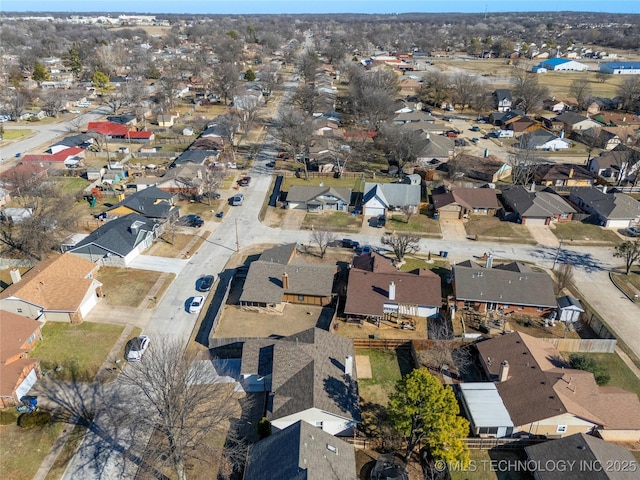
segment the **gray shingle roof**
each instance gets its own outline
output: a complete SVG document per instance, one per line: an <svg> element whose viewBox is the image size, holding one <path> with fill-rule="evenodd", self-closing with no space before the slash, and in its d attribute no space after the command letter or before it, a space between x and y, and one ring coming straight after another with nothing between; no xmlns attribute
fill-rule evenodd
<svg viewBox="0 0 640 480"><path fill-rule="evenodd" d="M574 213L577 211L559 196L549 192L531 192L527 190L521 185L517 185L502 191L503 200L521 217L550 217L563 214Z"/></svg>
<svg viewBox="0 0 640 480"><path fill-rule="evenodd" d="M420 204L421 196L421 185L411 185L403 183L374 183L366 182L363 199L364 204L374 195L378 192L382 192L382 199L386 200L388 207L416 206Z"/></svg>
<svg viewBox="0 0 640 480"><path fill-rule="evenodd" d="M513 271L495 267L490 269L471 267L461 264L453 266L454 280L454 290L457 300L484 302L495 302L507 305L512 305L556 308L557 304L553 289L552 279L545 272L532 272Z"/></svg>
<svg viewBox="0 0 640 480"><path fill-rule="evenodd" d="M292 202L301 202L308 203L314 201L322 203L325 201L320 197L334 197L348 204L350 203L351 194L352 188L341 188L313 186L294 185L289 188L287 196L287 201Z"/></svg>
<svg viewBox="0 0 640 480"><path fill-rule="evenodd" d="M360 421L359 397L355 367L350 377L344 375L344 362L347 355L356 358L352 340L338 336L318 328L313 328L279 340L249 339L244 343L241 370L243 374L260 374L260 376L271 376L271 401L268 407L267 416L271 421L312 408L317 408L341 417Z"/></svg>
<svg viewBox="0 0 640 480"><path fill-rule="evenodd" d="M271 303L281 303L284 293L303 295L330 296L332 292L333 280L337 268L333 265L299 264L285 265L268 261L259 260L251 263L240 299L241 302ZM288 278L289 288L283 289L283 276L286 271Z"/></svg>
<svg viewBox="0 0 640 480"><path fill-rule="evenodd" d="M355 451L351 445L303 421L299 421L280 431L275 433L250 447L245 471L244 480L351 480L357 478L356 474Z"/></svg>
<svg viewBox="0 0 640 480"><path fill-rule="evenodd" d="M108 253L122 257L130 253L139 243L145 239L148 234L158 228L158 223L153 220L137 214L130 214L109 221L93 232L69 250L72 253L92 254L97 256L102 256Z"/></svg>
<svg viewBox="0 0 640 480"><path fill-rule="evenodd" d="M625 472L623 468L606 468L610 465L637 465L635 458L631 452L622 447L583 433L579 433L563 438L525 447L528 458L540 465L573 465L574 468L553 469L553 468L539 469L536 473L536 478L543 480L633 480L638 478L638 472L629 470ZM589 466L594 466L590 470Z"/></svg>
<svg viewBox="0 0 640 480"><path fill-rule="evenodd" d="M640 202L623 193L605 193L593 187L577 187L570 190L571 196L580 200L596 213L602 217L608 219L634 219L640 216Z"/></svg>
<svg viewBox="0 0 640 480"><path fill-rule="evenodd" d="M109 210L115 209L119 207L124 206L148 218L167 218L171 215L173 208L173 195L153 186L139 191L132 195L128 196L123 200L114 205Z"/></svg>

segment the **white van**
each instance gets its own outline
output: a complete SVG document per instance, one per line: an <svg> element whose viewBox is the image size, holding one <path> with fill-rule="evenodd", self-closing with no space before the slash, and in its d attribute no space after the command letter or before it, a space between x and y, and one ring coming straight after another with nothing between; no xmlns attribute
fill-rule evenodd
<svg viewBox="0 0 640 480"><path fill-rule="evenodd" d="M514 131L512 130L497 130L495 133L496 137L499 138L510 138L514 137Z"/></svg>

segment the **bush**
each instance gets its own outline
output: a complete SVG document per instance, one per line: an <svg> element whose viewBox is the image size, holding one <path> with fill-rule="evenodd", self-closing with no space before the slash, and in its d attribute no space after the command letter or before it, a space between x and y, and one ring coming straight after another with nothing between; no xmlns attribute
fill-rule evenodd
<svg viewBox="0 0 640 480"><path fill-rule="evenodd" d="M259 439L263 439L271 435L272 431L272 427L270 422L269 421L266 417L262 417L257 426L257 428Z"/></svg>
<svg viewBox="0 0 640 480"><path fill-rule="evenodd" d="M590 372L594 375L594 379L598 385L606 385L610 379L610 375L604 366L599 363L594 359L581 354L571 354L569 358L569 363L572 368Z"/></svg>
<svg viewBox="0 0 640 480"><path fill-rule="evenodd" d="M8 425L16 423L17 417L17 411L14 409L6 409L0 411L0 425Z"/></svg>
<svg viewBox="0 0 640 480"><path fill-rule="evenodd" d="M36 412L24 413L18 417L17 425L23 428L29 428L40 427L44 426L50 422L52 416L49 412L43 411L34 411Z"/></svg>

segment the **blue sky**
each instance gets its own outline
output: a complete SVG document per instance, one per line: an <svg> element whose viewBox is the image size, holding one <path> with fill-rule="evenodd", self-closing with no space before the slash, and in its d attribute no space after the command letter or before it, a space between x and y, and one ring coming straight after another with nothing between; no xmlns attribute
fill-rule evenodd
<svg viewBox="0 0 640 480"><path fill-rule="evenodd" d="M17 11L86 12L90 11L113 12L165 13L242 14L288 13L292 14L307 13L393 13L416 12L465 12L544 11L585 11L619 13L640 13L640 0L620 0L614 1L588 0L458 0L447 2L435 0L248 0L110 0L0 0L2 11Z"/></svg>

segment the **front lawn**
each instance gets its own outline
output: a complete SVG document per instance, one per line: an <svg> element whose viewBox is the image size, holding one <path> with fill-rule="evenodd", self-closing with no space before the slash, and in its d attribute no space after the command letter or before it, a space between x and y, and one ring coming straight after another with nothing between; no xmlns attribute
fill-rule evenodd
<svg viewBox="0 0 640 480"><path fill-rule="evenodd" d="M51 422L44 426L27 429L18 427L16 422L11 423L13 424L0 426L0 470L3 479L29 479L34 477L43 460L51 450L62 429L70 427L62 423ZM19 414L14 410L16 420Z"/></svg>
<svg viewBox="0 0 640 480"><path fill-rule="evenodd" d="M4 140L13 140L21 138L28 135L33 131L29 129L5 129L3 134L2 135Z"/></svg>
<svg viewBox="0 0 640 480"><path fill-rule="evenodd" d="M490 240L517 243L528 243L535 244L535 242L526 226L506 221L501 221L498 217L478 216L473 216L464 224L466 230L467 236L482 241L486 241Z"/></svg>
<svg viewBox="0 0 640 480"><path fill-rule="evenodd" d="M333 231L359 232L362 226L363 219L361 215L352 215L348 213L335 211L336 212L310 213L306 214L300 228L304 230L321 229L325 229Z"/></svg>
<svg viewBox="0 0 640 480"><path fill-rule="evenodd" d="M558 239L569 245L616 245L622 241L613 231L605 229L600 226L571 221L571 222L558 223L553 226L552 231Z"/></svg>
<svg viewBox="0 0 640 480"><path fill-rule="evenodd" d="M104 300L110 305L115 306L138 307L146 297L148 293L163 273L154 271L146 270L132 269L109 267L102 267L98 272L96 276L99 281L103 284L103 290L105 294Z"/></svg>
<svg viewBox="0 0 640 480"><path fill-rule="evenodd" d="M94 377L119 338L124 329L124 325L102 324L87 322L77 324L55 322L47 322L42 329L43 339L37 343L31 351L29 356L40 360L42 369L49 375L55 375L55 378L65 380L91 381ZM55 373L56 367L62 367Z"/></svg>
<svg viewBox="0 0 640 480"><path fill-rule="evenodd" d="M412 215L408 223L406 220L406 216L402 214L393 214L389 220L388 218L385 229L388 231L409 232L441 238L442 236L440 225L438 221L421 214Z"/></svg>

